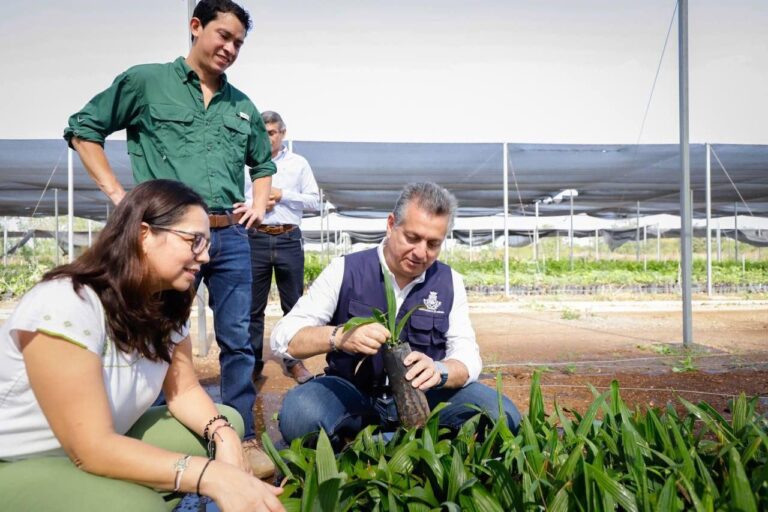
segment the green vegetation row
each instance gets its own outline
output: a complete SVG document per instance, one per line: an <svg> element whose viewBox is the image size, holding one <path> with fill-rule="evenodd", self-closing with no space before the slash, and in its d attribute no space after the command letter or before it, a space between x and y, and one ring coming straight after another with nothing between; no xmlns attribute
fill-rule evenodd
<svg viewBox="0 0 768 512"><path fill-rule="evenodd" d="M664 410L632 410L621 400L618 382L602 395L593 389L595 400L584 414L563 410L555 401L553 415L545 414L538 372L532 382L529 410L516 434L510 431L502 420L483 428L480 413L454 434L438 427L436 408L424 429L400 430L386 443L372 426L364 430L336 457L326 434L321 432L314 448L309 439L295 440L289 448L277 452L265 432L262 440L271 457L286 478L281 499L288 511L405 511L412 512L443 511L589 511L622 510L631 511L728 510L750 512L768 509L768 419L756 410L757 400L739 396L731 405L732 416L729 421L706 403L693 404L680 398L682 416L670 405Z"/></svg>
<svg viewBox="0 0 768 512"><path fill-rule="evenodd" d="M510 285L545 287L605 285L627 286L634 285L668 285L679 282L679 266L677 261L647 261L646 263L626 260L574 260L573 270L568 260L550 260L536 264L532 261L511 259L509 263ZM768 284L768 261L747 261L743 269L741 262L729 261L712 263L712 276L714 285ZM497 285L504 286L504 265L503 258L495 260L489 259L471 261L465 258L454 258L450 262L453 268L464 275L467 287ZM693 260L693 282L702 284L706 283L706 260Z"/></svg>
<svg viewBox="0 0 768 512"><path fill-rule="evenodd" d="M575 259L573 271L568 260L555 260L541 261L537 264L531 260L510 259L510 285L544 289L571 286L597 286L602 285L617 286L671 285L679 281L679 270L677 261L650 261L646 263L626 260L595 260ZM471 260L465 255L454 255L446 260L457 270L464 275L466 286L470 288L486 286L504 286L504 266L502 257L476 257ZM41 259L36 263L16 263L3 266L0 272L0 299L8 299L20 296L36 283L45 271L53 267L53 260ZM713 262L713 285L727 285L768 284L768 261L747 261L743 269L741 262L731 261ZM307 252L305 262L305 282L308 286L326 266L328 260L318 253ZM698 259L693 262L693 282L702 285L706 282L705 260Z"/></svg>
<svg viewBox="0 0 768 512"><path fill-rule="evenodd" d="M553 288L565 286L582 286L605 285L623 286L640 285L670 285L679 281L679 271L678 262L669 260L640 262L623 260L605 260L575 259L573 271L568 260L551 260L536 262L526 259L511 258L509 262L510 284L514 286L526 286L544 288ZM470 261L466 254L448 256L445 252L441 258L464 276L465 285L470 288L482 286L504 286L504 261L501 255L476 256ZM768 260L745 262L745 269L741 268L743 263L730 260L712 263L713 285L768 284ZM305 282L310 284L325 266L325 260L318 253L308 253L305 262ZM702 284L706 283L706 262L702 258L693 261L693 281Z"/></svg>

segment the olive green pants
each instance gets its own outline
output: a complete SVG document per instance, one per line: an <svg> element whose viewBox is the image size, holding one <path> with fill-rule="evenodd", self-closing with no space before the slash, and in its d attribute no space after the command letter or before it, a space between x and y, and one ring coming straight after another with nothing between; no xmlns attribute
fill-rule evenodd
<svg viewBox="0 0 768 512"><path fill-rule="evenodd" d="M159 492L138 484L94 475L78 469L66 456L35 458L11 462L0 462L0 509L10 511L39 512L88 512L92 511L131 512L164 512L173 509L181 499L182 493ZM126 435L168 450L198 456L207 456L204 441L172 417L165 406L150 408L137 422ZM220 412L228 417L241 437L243 433L243 423L239 414L231 407L216 404Z"/></svg>

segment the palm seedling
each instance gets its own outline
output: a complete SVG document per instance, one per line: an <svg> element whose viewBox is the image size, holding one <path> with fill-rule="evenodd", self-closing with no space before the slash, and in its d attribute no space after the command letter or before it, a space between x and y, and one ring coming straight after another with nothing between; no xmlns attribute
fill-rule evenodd
<svg viewBox="0 0 768 512"><path fill-rule="evenodd" d="M402 424L407 427L419 427L424 425L429 415L429 406L424 392L412 386L405 378L407 367L403 364L403 360L411 351L409 343L399 338L410 316L422 306L416 306L403 315L398 323L397 318L397 308L392 281L388 269L382 267L387 307L386 313L377 308L372 308L372 317L353 317L346 322L343 328L344 332L348 331L366 324L378 323L384 326L390 333L383 350L384 365L388 376L390 386L397 408L399 417Z"/></svg>

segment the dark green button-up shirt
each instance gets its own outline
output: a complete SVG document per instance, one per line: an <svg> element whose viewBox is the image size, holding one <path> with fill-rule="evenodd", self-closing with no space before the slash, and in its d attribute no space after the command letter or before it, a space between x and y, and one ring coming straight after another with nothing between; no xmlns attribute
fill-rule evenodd
<svg viewBox="0 0 768 512"><path fill-rule="evenodd" d="M244 201L244 165L250 166L251 179L273 175L277 170L271 159L271 146L260 114L247 96L227 82L226 76L222 75L222 84L205 109L199 77L186 63L182 56L171 63L137 65L118 76L110 87L97 95L79 112L71 116L63 137L69 142L73 136L102 144L109 134L122 129L127 130L127 147L132 166L134 180L138 183L153 179L171 179L183 182L199 193L213 210L232 208L232 203Z"/></svg>

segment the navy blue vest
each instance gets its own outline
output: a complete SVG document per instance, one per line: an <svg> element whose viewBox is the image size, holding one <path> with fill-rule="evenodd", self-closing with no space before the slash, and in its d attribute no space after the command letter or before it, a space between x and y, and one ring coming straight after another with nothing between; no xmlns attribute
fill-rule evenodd
<svg viewBox="0 0 768 512"><path fill-rule="evenodd" d="M399 311L397 321L416 305L422 305L425 309L415 310L400 335L401 340L407 340L413 350L423 352L435 360L442 360L446 352L446 336L449 326L449 316L454 298L452 272L449 266L437 261L427 269L424 282L417 284L409 293ZM345 255L344 274L336 309L331 320L331 325L341 325L354 316L371 317L373 306L385 312L387 307L383 278L377 248ZM368 356L355 372L363 356L341 352L328 353L326 374L342 377L354 383L360 390L369 391L384 384L385 380L381 350L376 356Z"/></svg>

